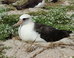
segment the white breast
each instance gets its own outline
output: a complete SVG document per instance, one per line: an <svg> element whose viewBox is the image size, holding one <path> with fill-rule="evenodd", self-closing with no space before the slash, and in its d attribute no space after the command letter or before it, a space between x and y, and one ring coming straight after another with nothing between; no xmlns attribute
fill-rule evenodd
<svg viewBox="0 0 74 58"><path fill-rule="evenodd" d="M22 40L29 41L34 41L36 38L36 41L44 41L44 40L40 38L40 34L38 34L38 33L34 31L34 23L28 23L28 24L21 26L20 26L18 31L19 33L19 35Z"/></svg>

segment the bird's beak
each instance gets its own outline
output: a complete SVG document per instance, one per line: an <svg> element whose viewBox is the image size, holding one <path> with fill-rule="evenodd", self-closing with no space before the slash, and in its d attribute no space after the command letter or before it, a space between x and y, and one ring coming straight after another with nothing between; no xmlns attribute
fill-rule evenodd
<svg viewBox="0 0 74 58"><path fill-rule="evenodd" d="M13 27L21 25L23 22L23 20L19 20L16 24L12 25L15 26Z"/></svg>

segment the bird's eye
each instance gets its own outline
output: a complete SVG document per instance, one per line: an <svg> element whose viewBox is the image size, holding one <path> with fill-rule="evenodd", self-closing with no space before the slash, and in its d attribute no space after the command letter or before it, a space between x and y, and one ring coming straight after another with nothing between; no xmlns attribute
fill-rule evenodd
<svg viewBox="0 0 74 58"><path fill-rule="evenodd" d="M23 18L23 20L26 20L26 18Z"/></svg>
<svg viewBox="0 0 74 58"><path fill-rule="evenodd" d="M27 20L29 18L23 18L23 20Z"/></svg>

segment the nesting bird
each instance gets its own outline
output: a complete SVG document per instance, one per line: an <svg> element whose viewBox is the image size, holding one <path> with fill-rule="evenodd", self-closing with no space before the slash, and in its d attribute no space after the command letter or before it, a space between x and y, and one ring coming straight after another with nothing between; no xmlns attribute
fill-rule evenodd
<svg viewBox="0 0 74 58"><path fill-rule="evenodd" d="M16 6L17 11L18 10L29 8L37 7L38 9L38 7L41 8L45 6L45 0L5 0L1 2L4 4L12 4L15 8Z"/></svg>
<svg viewBox="0 0 74 58"><path fill-rule="evenodd" d="M36 40L38 42L53 42L58 41L66 37L68 37L71 32L72 34L72 31L60 30L57 29L50 26L49 26L42 24L34 22L33 21L31 16L27 14L24 14L20 16L20 20L15 24L13 25L16 26L20 25L19 29L18 30L19 35L22 40L28 41L32 41Z"/></svg>
<svg viewBox="0 0 74 58"><path fill-rule="evenodd" d="M33 7L41 8L45 6L45 0L27 0L27 2L22 5L18 6L14 6L17 7L15 8L19 10L29 8L35 8Z"/></svg>

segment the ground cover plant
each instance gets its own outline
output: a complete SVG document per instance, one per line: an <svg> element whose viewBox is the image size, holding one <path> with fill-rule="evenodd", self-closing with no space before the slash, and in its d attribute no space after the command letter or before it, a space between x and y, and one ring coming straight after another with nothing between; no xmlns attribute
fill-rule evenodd
<svg viewBox="0 0 74 58"><path fill-rule="evenodd" d="M74 31L74 19L73 21L74 17L74 14L73 14L70 16L66 14L67 12L73 10L74 9L72 4L71 6L64 6L57 4L59 5L51 6L46 6L45 9L49 11L45 11L31 12L27 14L29 14L33 16L34 17L32 17L34 21L40 23L52 26L58 29L67 30L69 30ZM10 38L8 37L12 34L15 35L16 34L17 36L17 28L12 27L12 25L16 23L19 19L19 16L21 15L9 15L6 13L4 13L8 11L11 9L5 8L0 8L0 40L6 40L8 38ZM73 4L73 2L71 3Z"/></svg>
<svg viewBox="0 0 74 58"><path fill-rule="evenodd" d="M34 12L35 13L31 12L33 13L29 13L34 16L35 16L34 19L35 21L40 23L52 26L59 29L70 30L74 30L72 17L74 16L72 15L73 16L69 16L66 14L67 10L68 9L62 8L51 8L47 13L43 11L44 12L36 12L38 13ZM44 13L45 13L45 14L44 15Z"/></svg>
<svg viewBox="0 0 74 58"><path fill-rule="evenodd" d="M14 32L15 32L14 36L16 33L15 31L17 30L17 28L13 28L13 24L14 24L19 20L17 19L19 15L6 15L1 18L3 19L0 19L0 40L5 40L9 38L10 37L11 38Z"/></svg>

